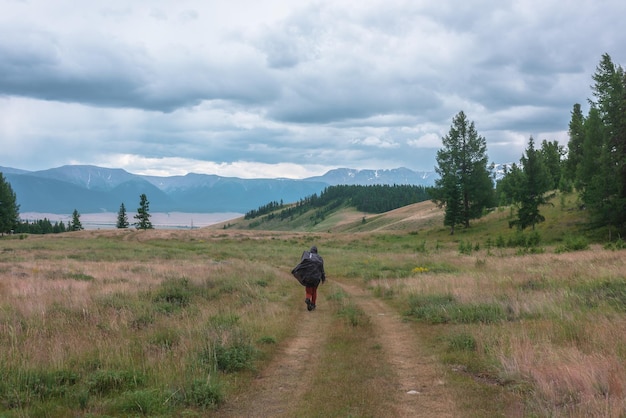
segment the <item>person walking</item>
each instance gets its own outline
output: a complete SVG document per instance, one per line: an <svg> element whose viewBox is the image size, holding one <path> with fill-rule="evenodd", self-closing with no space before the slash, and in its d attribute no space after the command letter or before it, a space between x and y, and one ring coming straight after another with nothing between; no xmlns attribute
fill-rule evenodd
<svg viewBox="0 0 626 418"><path fill-rule="evenodd" d="M317 289L320 283L325 283L326 279L323 259L318 253L318 248L314 245L307 251L305 250L302 255L299 263L291 272L294 276L305 288L305 301L308 311L312 311L316 308L317 294Z"/></svg>

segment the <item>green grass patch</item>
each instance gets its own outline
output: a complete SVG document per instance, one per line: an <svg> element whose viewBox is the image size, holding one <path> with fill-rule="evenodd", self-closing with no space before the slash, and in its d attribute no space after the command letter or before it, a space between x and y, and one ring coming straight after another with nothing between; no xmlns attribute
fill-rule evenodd
<svg viewBox="0 0 626 418"><path fill-rule="evenodd" d="M178 279L170 279L163 282L152 298L152 300L156 305L158 310L164 313L171 313L179 311L190 304L193 293L193 289L188 279L184 278Z"/></svg>
<svg viewBox="0 0 626 418"><path fill-rule="evenodd" d="M347 323L351 326L355 327L360 326L365 324L369 324L370 319L364 312L362 309L352 302L348 301L347 303L343 303L336 314L341 318L344 318Z"/></svg>
<svg viewBox="0 0 626 418"><path fill-rule="evenodd" d="M477 347L477 343L474 337L470 334L465 332L461 332L461 333L450 335L446 338L448 351L465 351L472 352L476 351Z"/></svg>
<svg viewBox="0 0 626 418"><path fill-rule="evenodd" d="M187 407L198 408L205 410L212 410L219 406L225 399L224 391L222 385L217 378L210 377L203 379L195 379L186 383L184 387L174 393L173 397L175 402L180 405Z"/></svg>
<svg viewBox="0 0 626 418"><path fill-rule="evenodd" d="M86 385L90 394L102 396L114 393L119 393L140 388L146 383L146 376L138 372L127 370L97 370L87 377Z"/></svg>
<svg viewBox="0 0 626 418"><path fill-rule="evenodd" d="M125 392L115 397L106 403L105 410L110 414L126 416L157 416L162 415L169 411L166 394L157 389L142 389L140 390Z"/></svg>
<svg viewBox="0 0 626 418"><path fill-rule="evenodd" d="M494 323L504 321L508 319L507 313L501 305L493 303L481 303L461 304L457 302L453 296L448 294L420 295L409 295L408 302L409 308L405 315L415 320L433 324L438 324L455 323L460 324L483 323Z"/></svg>
<svg viewBox="0 0 626 418"><path fill-rule="evenodd" d="M626 278L620 279L598 281L580 284L572 288L576 295L583 300L585 306L592 308L597 308L603 305L607 305L620 312L626 312Z"/></svg>
<svg viewBox="0 0 626 418"><path fill-rule="evenodd" d="M575 236L567 235L565 238L563 243L559 245L555 248L555 253L559 254L560 253L568 252L585 250L589 248L589 242L587 238L583 236L579 235Z"/></svg>

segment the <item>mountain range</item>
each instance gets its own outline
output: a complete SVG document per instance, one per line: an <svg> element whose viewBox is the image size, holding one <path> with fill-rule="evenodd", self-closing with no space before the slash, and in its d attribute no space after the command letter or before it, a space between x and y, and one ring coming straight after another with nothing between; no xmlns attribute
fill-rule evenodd
<svg viewBox="0 0 626 418"><path fill-rule="evenodd" d="M436 173L415 171L405 168L378 170L361 170L345 168L332 169L323 175L298 180L281 178L273 179L247 179L192 173L182 176L159 177L133 174L121 169L115 169L86 165L68 165L40 171L32 171L0 166L0 170L15 192L20 212L33 212L67 214L76 210L80 213L117 212L122 202L130 213L139 205L139 196L144 193L148 197L150 212L177 212L200 213L235 212L244 213L274 201L290 203L323 191L327 187L335 185L356 185L393 184L430 186L434 184Z"/></svg>

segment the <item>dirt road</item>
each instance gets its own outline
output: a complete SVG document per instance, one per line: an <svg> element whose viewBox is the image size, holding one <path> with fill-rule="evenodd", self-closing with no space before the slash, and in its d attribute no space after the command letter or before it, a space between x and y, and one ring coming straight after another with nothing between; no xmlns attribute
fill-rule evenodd
<svg viewBox="0 0 626 418"><path fill-rule="evenodd" d="M365 291L354 285L335 282L369 315L374 326L387 361L391 364L396 376L396 382L393 393L387 395L394 400L394 409L389 411L389 416L400 417L457 417L461 415L457 409L451 392L445 381L443 372L435 359L425 355L419 340L408 324L403 322L401 317L395 313L382 301L373 297ZM311 381L313 372L318 367L304 368L305 364L319 364L320 350L309 350L312 346L325 344L326 328L331 321L331 311L317 310L314 315L319 315L319 321L299 321L298 334L286 343L274 360L258 377L252 384L249 391L235 399L230 399L228 403L220 409L216 416L229 417L297 417L303 405L301 399L307 388L307 382ZM300 318L312 314L303 309Z"/></svg>

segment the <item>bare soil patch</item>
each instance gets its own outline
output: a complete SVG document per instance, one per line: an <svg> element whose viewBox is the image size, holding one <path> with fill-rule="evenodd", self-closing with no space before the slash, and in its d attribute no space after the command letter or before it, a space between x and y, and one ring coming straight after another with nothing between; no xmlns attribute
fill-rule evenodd
<svg viewBox="0 0 626 418"><path fill-rule="evenodd" d="M227 404L220 408L218 416L227 417L291 417L298 416L298 409L302 407L301 399L318 367L310 367L320 363L320 356L321 350L314 350L313 347L319 347L325 344L330 313L320 308L312 312L307 312L303 302L303 311L293 318L297 325L297 335L286 342L280 349L272 363L259 373L248 390L235 398L229 400Z"/></svg>
<svg viewBox="0 0 626 418"><path fill-rule="evenodd" d="M451 388L446 383L443 370L435 358L424 353L417 336L408 323L403 322L401 317L382 302L356 286L343 283L337 283L371 318L386 358L394 370L396 375L391 405L388 416L405 417L460 417ZM298 416L302 401L315 372L319 367L321 349L312 351L311 347L323 347L326 343L331 312L319 309L311 313L303 310L294 320L298 323L297 335L286 342L269 366L260 372L246 392L232 399L217 412L220 417L289 417Z"/></svg>
<svg viewBox="0 0 626 418"><path fill-rule="evenodd" d="M353 297L355 302L370 316L381 342L388 361L392 366L397 376L396 390L392 395L395 399L395 407L394 416L403 417L452 417L461 416L454 401L453 393L446 383L443 370L435 358L424 353L420 346L419 340L408 323L404 323L400 315L390 309L384 302L371 296L364 290L356 286L343 283L338 283L344 290Z"/></svg>

